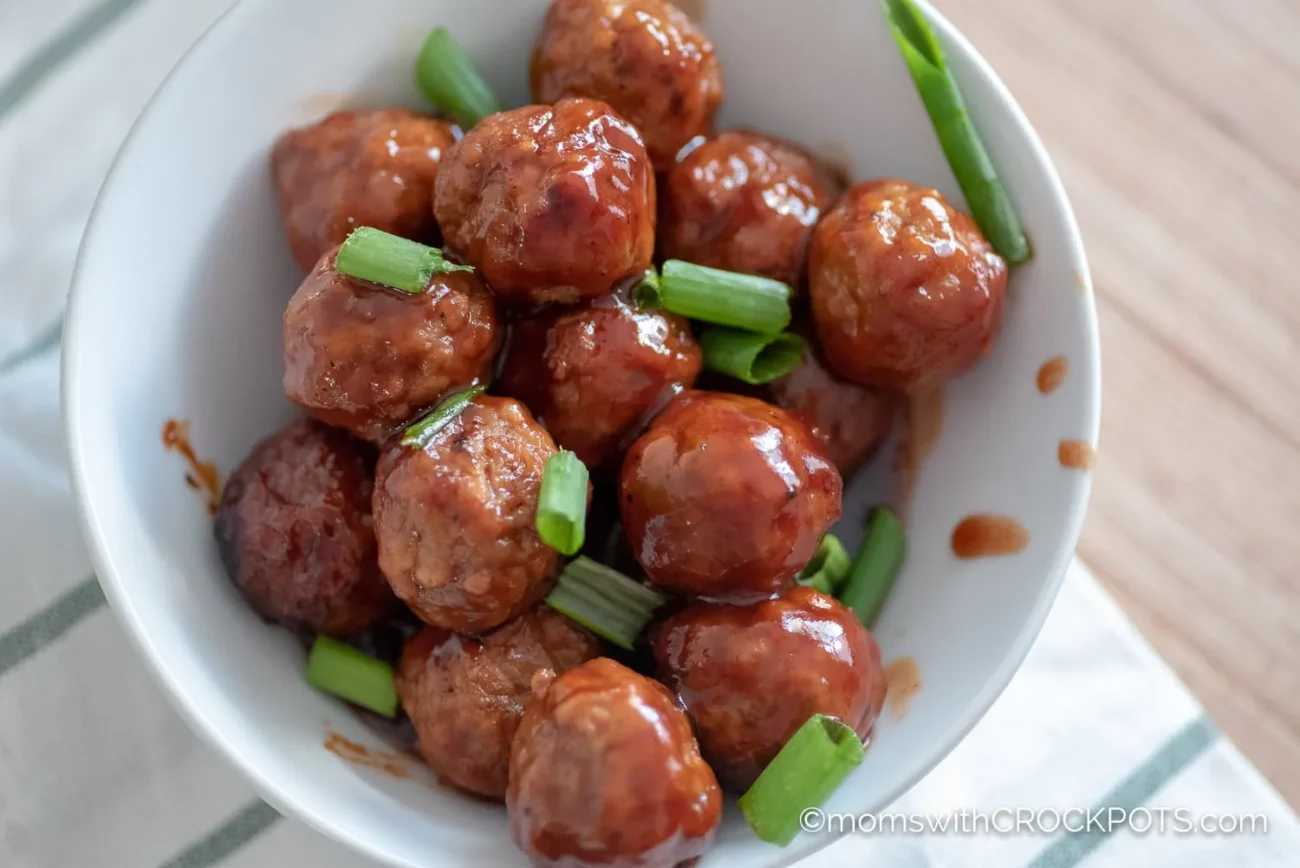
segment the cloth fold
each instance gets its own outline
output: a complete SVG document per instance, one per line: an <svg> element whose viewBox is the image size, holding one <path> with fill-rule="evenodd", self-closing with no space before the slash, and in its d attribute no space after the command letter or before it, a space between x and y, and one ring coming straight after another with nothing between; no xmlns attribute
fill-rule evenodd
<svg viewBox="0 0 1300 868"><path fill-rule="evenodd" d="M116 149L149 96L183 52L227 6L230 0L50 0L36 5L0 0L0 482L0 552L5 560L0 588L0 864L6 868L170 868L370 865L365 859L266 806L239 773L200 743L168 705L106 606L77 533L58 414L58 344L65 291L89 209ZM878 817L852 819L858 829L808 861L829 868L1003 866L1278 866L1298 864L1300 828L1292 811L1204 717L1202 711L1081 566L1075 564L1044 632L1009 688L965 743L889 811L924 825L963 815L991 822L1019 811L1191 811L1197 818L1265 816L1267 834L1163 834L1091 827L1077 833L880 833Z"/></svg>

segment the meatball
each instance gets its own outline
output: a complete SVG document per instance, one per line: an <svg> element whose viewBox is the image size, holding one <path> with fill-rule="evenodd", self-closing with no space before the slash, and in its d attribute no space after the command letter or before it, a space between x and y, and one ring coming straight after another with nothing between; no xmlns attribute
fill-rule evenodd
<svg viewBox="0 0 1300 868"><path fill-rule="evenodd" d="M725 788L744 792L802 724L815 713L837 717L865 738L883 706L886 688L878 644L853 613L834 599L807 587L796 587L779 598L742 606L697 603L668 618L655 628L650 639L660 679L674 690L694 722L703 754Z"/></svg>
<svg viewBox="0 0 1300 868"><path fill-rule="evenodd" d="M768 387L772 402L805 423L819 440L844 477L850 476L870 456L889 434L895 416L897 400L894 396L842 380L828 371L810 342L805 342L802 360L791 372L772 382Z"/></svg>
<svg viewBox="0 0 1300 868"><path fill-rule="evenodd" d="M652 262L656 216L654 178L639 132L604 103L583 99L565 99L552 106L530 106L487 117L449 151L436 185L434 209L448 246L476 268L497 294L510 301L568 302L609 293L622 279L641 274Z"/></svg>
<svg viewBox="0 0 1300 868"><path fill-rule="evenodd" d="M559 309L524 319L513 326L507 354L497 382L503 393L520 398L534 411L561 447L575 452L589 468L595 468L616 457L651 416L670 399L692 385L702 366L701 352L685 320L668 313L636 309L620 296L606 296L577 308Z"/></svg>
<svg viewBox="0 0 1300 868"><path fill-rule="evenodd" d="M700 856L709 844L721 813L721 795L714 773L702 759L687 718L663 686L607 658L597 658L559 676L547 687L541 678L536 685L541 694L529 701L512 747L506 803L512 837L536 866L623 868L669 868Z"/></svg>
<svg viewBox="0 0 1300 868"><path fill-rule="evenodd" d="M779 409L752 397L695 391L675 399L632 446L623 462L620 479L622 521L633 552L652 582L681 593L738 601L751 600L782 592L810 560L823 534L838 520L841 512L842 478L806 426Z"/></svg>
<svg viewBox="0 0 1300 868"><path fill-rule="evenodd" d="M809 289L816 328L828 363L837 374L860 384L899 391L921 392L971 368L989 348L1001 325L1007 268L968 216L955 210L938 191L895 180L879 180L853 186L815 229L809 249Z"/></svg>
<svg viewBox="0 0 1300 868"><path fill-rule="evenodd" d="M806 250L812 229L840 192L840 184L804 150L783 141L748 132L725 132L689 151L684 151L666 176L661 201L659 240L662 255L716 268L764 276L798 287L802 282Z"/></svg>
<svg viewBox="0 0 1300 868"><path fill-rule="evenodd" d="M235 471L224 488L214 528L219 551L227 572L257 612L269 619L339 637L364 631L397 605L377 563L375 535L371 523L371 498L374 481L374 456L370 447L311 419L299 419L259 444Z"/></svg>
<svg viewBox="0 0 1300 868"><path fill-rule="evenodd" d="M282 385L289 398L323 421L377 442L447 391L488 377L501 337L493 296L474 274L459 271L434 276L425 291L414 295L339 274L335 267L336 248L325 255L292 296L283 318L285 372Z"/></svg>
<svg viewBox="0 0 1300 868"><path fill-rule="evenodd" d="M406 646L394 677L402 705L415 726L421 755L440 779L468 791L497 800L505 797L511 744L530 693L531 680L536 673L548 670L560 674L600 654L599 640L574 622L543 605L512 620L477 640L429 626Z"/></svg>
<svg viewBox="0 0 1300 868"><path fill-rule="evenodd" d="M512 399L479 396L421 447L391 440L380 456L373 505L380 566L396 593L427 624L459 632L477 632L495 627L532 606L546 594L557 570L558 553L541 542L534 526L544 463L557 451L553 440L523 405Z"/></svg>
<svg viewBox="0 0 1300 868"><path fill-rule="evenodd" d="M431 210L432 190L442 157L458 138L460 129L444 121L418 116L402 108L361 112L343 111L331 114L316 124L284 133L272 150L271 166L281 217L293 256L303 270L308 272L329 249L343 242L353 229L365 225L431 244L438 238Z"/></svg>
<svg viewBox="0 0 1300 868"><path fill-rule="evenodd" d="M668 170L679 150L695 137L709 133L724 94L720 65L710 40L680 9L663 0L556 0L551 4L531 60L531 82L534 101L547 104L565 97L586 97L605 101L635 125L645 137L648 152L657 170Z"/></svg>

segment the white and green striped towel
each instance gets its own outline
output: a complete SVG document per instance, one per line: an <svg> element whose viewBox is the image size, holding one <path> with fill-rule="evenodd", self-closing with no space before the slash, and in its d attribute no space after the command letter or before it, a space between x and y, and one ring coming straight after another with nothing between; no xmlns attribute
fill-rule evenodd
<svg viewBox="0 0 1300 868"><path fill-rule="evenodd" d="M155 866L362 866L367 862L264 805L243 778L197 740L169 707L107 609L78 536L59 428L57 388L61 310L78 240L101 179L128 127L164 74L230 0L0 0L0 494L0 865L4 868L151 868ZM1041 638L1015 681L967 741L892 810L941 817L962 809L1008 820L1015 809L1180 808L1203 815L1264 815L1269 832L1250 835L1164 835L1099 829L1051 835L935 834L851 835L811 861L841 868L1143 866L1292 866L1300 864L1300 829L1295 816L1215 728L1083 569L1076 565Z"/></svg>

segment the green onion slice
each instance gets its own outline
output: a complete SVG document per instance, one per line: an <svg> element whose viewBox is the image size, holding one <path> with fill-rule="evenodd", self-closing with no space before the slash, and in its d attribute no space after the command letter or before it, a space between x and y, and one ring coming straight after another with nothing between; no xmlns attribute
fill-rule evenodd
<svg viewBox="0 0 1300 868"><path fill-rule="evenodd" d="M657 308L662 306L660 292L661 287L659 274L655 267L650 267L632 289L632 297L637 306L644 308Z"/></svg>
<svg viewBox="0 0 1300 868"><path fill-rule="evenodd" d="M651 588L585 556L580 556L569 563L561 575L557 584L546 599L548 605L616 645L630 650L655 611L666 602L666 598Z"/></svg>
<svg viewBox="0 0 1300 868"><path fill-rule="evenodd" d="M427 38L418 57L416 69L417 85L429 101L438 108L449 113L466 129L473 127L484 117L502 111L502 106L490 87L477 71L466 52L443 26L433 30Z"/></svg>
<svg viewBox="0 0 1300 868"><path fill-rule="evenodd" d="M862 623L870 629L880 613L903 562L905 551L905 535L901 524L892 510L882 506L874 509L870 515L867 529L848 577L839 595L840 601L854 612Z"/></svg>
<svg viewBox="0 0 1300 868"><path fill-rule="evenodd" d="M945 155L970 207L973 218L995 249L1012 265L1028 261L1033 255L1020 221L987 151L969 116L960 90L948 67L938 41L929 25L912 0L880 0L880 5L931 120Z"/></svg>
<svg viewBox="0 0 1300 868"><path fill-rule="evenodd" d="M750 826L762 840L783 846L789 844L800 830L801 815L809 809L820 807L863 759L864 753L862 742L852 728L835 718L817 714L809 718L795 733L739 800L738 805Z"/></svg>
<svg viewBox="0 0 1300 868"><path fill-rule="evenodd" d="M351 646L324 636L318 636L311 649L306 668L306 680L313 687L389 718L396 717L398 701L391 665L368 655Z"/></svg>
<svg viewBox="0 0 1300 868"><path fill-rule="evenodd" d="M440 249L421 244L371 227L359 227L348 236L337 253L335 267L338 272L358 279L370 281L409 293L418 294L425 291L434 275L455 272L474 272L473 267L448 262Z"/></svg>
<svg viewBox="0 0 1300 868"><path fill-rule="evenodd" d="M472 401L486 390L484 385L474 385L446 398L426 414L413 422L401 433L401 444L421 449L425 448L435 435L450 422L459 416Z"/></svg>
<svg viewBox="0 0 1300 868"><path fill-rule="evenodd" d="M644 307L660 307L688 318L758 333L772 335L782 332L790 323L792 288L776 280L701 266L679 260L665 262L657 280L648 274L634 290L634 299Z"/></svg>
<svg viewBox="0 0 1300 868"><path fill-rule="evenodd" d="M795 368L801 360L804 346L802 337L786 331L773 336L723 327L712 327L703 331L699 337L706 367L754 385L765 384L782 376Z"/></svg>
<svg viewBox="0 0 1300 868"><path fill-rule="evenodd" d="M587 512L589 471L573 452L564 450L551 456L544 465L536 519L536 527L541 540L550 547L566 555L574 555L581 549L585 538L585 521Z"/></svg>
<svg viewBox="0 0 1300 868"><path fill-rule="evenodd" d="M799 582L827 595L835 595L849 574L851 563L849 556L843 545L834 534L824 535L813 557L799 577Z"/></svg>

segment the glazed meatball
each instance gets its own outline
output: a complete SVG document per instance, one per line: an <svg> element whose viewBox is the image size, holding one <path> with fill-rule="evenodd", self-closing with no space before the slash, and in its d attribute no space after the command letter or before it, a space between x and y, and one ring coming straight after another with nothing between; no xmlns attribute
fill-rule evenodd
<svg viewBox="0 0 1300 868"><path fill-rule="evenodd" d="M436 185L435 212L448 246L478 270L485 281L505 300L566 303L609 293L620 280L642 273L652 262L656 216L654 178L639 132L604 103L583 99L565 99L552 106L530 106L486 117L448 153Z"/></svg>
<svg viewBox="0 0 1300 868"><path fill-rule="evenodd" d="M283 318L285 372L282 385L289 398L326 423L348 429L362 438L377 442L449 390L488 377L501 336L493 296L474 274L459 271L434 276L424 293L411 294L342 275L335 269L336 248L325 255L292 296Z"/></svg>
<svg viewBox="0 0 1300 868"><path fill-rule="evenodd" d="M669 868L699 857L709 844L721 814L721 796L715 776L700 756L689 722L663 686L607 658L597 658L558 677L547 687L543 678L535 685L541 694L528 703L512 747L506 804L512 837L536 866L623 868Z"/></svg>
<svg viewBox="0 0 1300 868"><path fill-rule="evenodd" d="M534 101L547 104L565 97L586 97L605 101L635 125L645 137L647 148L657 170L667 170L682 147L696 136L709 133L724 93L721 72L711 41L680 9L663 0L555 0L550 8L532 56L531 81Z"/></svg>
<svg viewBox="0 0 1300 868"><path fill-rule="evenodd" d="M282 134L272 150L271 166L281 217L293 256L303 270L309 271L330 248L342 243L354 228L368 226L430 244L438 238L431 210L432 192L441 159L459 136L459 129L443 121L419 116L400 108L362 112L344 111L333 113L318 123Z"/></svg>
<svg viewBox="0 0 1300 868"><path fill-rule="evenodd" d="M561 674L600 654L599 640L575 623L544 605L521 615L477 640L429 626L406 646L394 678L402 705L415 726L421 755L441 780L481 796L504 800L511 744L530 693L532 676L545 670Z"/></svg>
<svg viewBox="0 0 1300 868"><path fill-rule="evenodd" d="M668 313L636 309L619 295L606 296L576 308L558 309L519 321L513 326L507 354L497 382L503 393L520 398L534 411L561 447L574 452L592 470L615 458L644 424L670 399L692 385L702 366L701 353L685 320Z"/></svg>
<svg viewBox="0 0 1300 868"><path fill-rule="evenodd" d="M522 404L512 399L479 396L420 448L393 438L380 456L373 505L380 566L398 596L427 624L459 632L479 632L495 627L530 607L547 593L558 564L558 553L542 543L535 529L536 510L544 464L557 450L551 437Z"/></svg>
<svg viewBox="0 0 1300 868"><path fill-rule="evenodd" d="M651 580L662 587L686 594L737 601L751 600L782 592L810 560L823 534L838 520L841 512L842 478L808 428L778 408L751 397L695 391L675 399L632 446L622 465L620 480L622 522L632 551Z"/></svg>
<svg viewBox="0 0 1300 868"><path fill-rule="evenodd" d="M813 315L826 359L836 373L859 384L899 391L924 391L971 368L990 347L1001 325L1007 268L968 216L955 210L938 191L895 180L865 182L850 189L816 228L809 249L809 284Z"/></svg>
<svg viewBox="0 0 1300 868"><path fill-rule="evenodd" d="M259 614L269 619L339 637L365 630L397 604L377 565L375 536L371 523L371 500L374 478L374 456L370 447L313 420L299 419L258 445L236 470L224 488L214 528L219 552L230 577Z"/></svg>
<svg viewBox="0 0 1300 868"><path fill-rule="evenodd" d="M797 288L802 282L806 249L813 228L841 191L838 182L806 152L790 143L749 132L726 132L683 153L667 175L661 194L659 239L662 255L716 268L769 277Z"/></svg>
<svg viewBox="0 0 1300 868"><path fill-rule="evenodd" d="M805 423L819 440L844 477L848 477L865 462L889 434L895 416L897 401L892 395L842 380L826 369L812 343L806 341L801 361L791 372L772 382L768 387L772 402Z"/></svg>
<svg viewBox="0 0 1300 868"><path fill-rule="evenodd" d="M779 598L746 605L694 604L657 625L650 639L661 680L674 690L695 724L702 752L725 788L743 793L795 732L811 716L819 713L839 718L864 739L882 709L886 688L878 645L856 616L839 602L808 587L796 587Z"/></svg>

